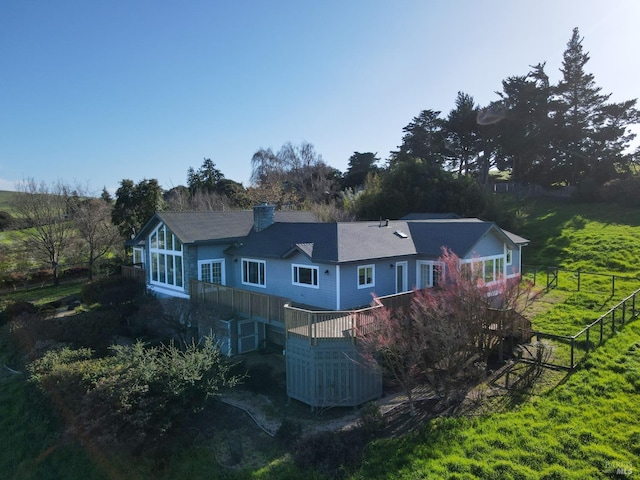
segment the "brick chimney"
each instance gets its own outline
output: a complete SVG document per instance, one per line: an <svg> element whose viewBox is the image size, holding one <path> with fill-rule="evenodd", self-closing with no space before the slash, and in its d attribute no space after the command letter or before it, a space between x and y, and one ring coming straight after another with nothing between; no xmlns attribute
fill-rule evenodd
<svg viewBox="0 0 640 480"><path fill-rule="evenodd" d="M267 203L263 203L253 207L254 219L254 231L259 232L264 230L274 223L274 218L275 206Z"/></svg>

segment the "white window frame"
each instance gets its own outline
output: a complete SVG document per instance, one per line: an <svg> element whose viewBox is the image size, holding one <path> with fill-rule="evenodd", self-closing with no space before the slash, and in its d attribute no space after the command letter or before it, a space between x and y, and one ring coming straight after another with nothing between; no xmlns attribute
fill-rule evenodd
<svg viewBox="0 0 640 480"><path fill-rule="evenodd" d="M319 287L319 267L315 266L300 264L292 264L292 285L318 289ZM311 279L312 283L305 283L299 281L300 275L300 269L306 269L311 270Z"/></svg>
<svg viewBox="0 0 640 480"><path fill-rule="evenodd" d="M184 269L183 248L181 243L169 229L165 224L160 224L151 234L149 238L150 249L149 250L149 256L150 284L160 287L184 291ZM170 275L174 281L168 282Z"/></svg>
<svg viewBox="0 0 640 480"><path fill-rule="evenodd" d="M132 258L132 263L136 266L141 265L144 269L145 263L145 249L142 247L133 247Z"/></svg>
<svg viewBox="0 0 640 480"><path fill-rule="evenodd" d="M369 264L365 265L358 266L357 271L357 278L356 280L358 289L370 288L375 286L375 264ZM371 269L371 278L369 283L365 283L361 284L360 279L361 275L360 274L361 270ZM365 281L366 279L366 271L365 273Z"/></svg>
<svg viewBox="0 0 640 480"><path fill-rule="evenodd" d="M262 288L266 288L266 261L262 260L253 259L245 258L241 258L241 284L251 286ZM248 265L254 263L258 265L258 283L253 283L248 280L248 276L246 276L247 270Z"/></svg>
<svg viewBox="0 0 640 480"><path fill-rule="evenodd" d="M416 285L418 289L433 288L434 286L434 276L435 268L438 267L440 268L440 277L442 277L444 270L444 263L442 262L436 261L418 260L416 266ZM422 267L424 266L428 267L428 277L425 285L421 285L422 275Z"/></svg>
<svg viewBox="0 0 640 480"><path fill-rule="evenodd" d="M205 260L199 260L197 265L198 267L198 281L205 281L202 277L202 265L210 265L211 270L213 273L213 264L219 264L221 271L221 280L220 285L226 285L225 259L209 259Z"/></svg>
<svg viewBox="0 0 640 480"><path fill-rule="evenodd" d="M511 266L513 261L513 250L511 249L505 244L505 265L507 266Z"/></svg>
<svg viewBox="0 0 640 480"><path fill-rule="evenodd" d="M497 255L475 258L467 260L462 260L460 264L470 264L472 272L477 273L486 285L490 285L506 278L505 268L506 262L506 254L501 255ZM488 262L491 262L491 271L490 280L487 282L488 274L487 270ZM502 267L501 272L499 267Z"/></svg>

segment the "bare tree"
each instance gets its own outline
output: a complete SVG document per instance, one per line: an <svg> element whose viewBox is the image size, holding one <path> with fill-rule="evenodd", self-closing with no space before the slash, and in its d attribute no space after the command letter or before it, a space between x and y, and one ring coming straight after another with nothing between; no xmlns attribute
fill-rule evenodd
<svg viewBox="0 0 640 480"><path fill-rule="evenodd" d="M24 240L26 248L38 258L47 261L52 270L55 286L59 283L58 269L60 261L74 232L74 226L69 217L69 207L70 191L69 187L60 181L55 182L50 185L44 182L39 183L32 179L27 179L17 185L17 192L13 197L12 206L17 215L26 227Z"/></svg>
<svg viewBox="0 0 640 480"><path fill-rule="evenodd" d="M412 390L421 383L424 373L423 351L426 340L422 336L425 329L420 321L402 310L393 312L385 307L375 311L375 328L371 331L364 330L357 331L359 351L364 362L380 371L382 375L395 381L401 386L408 399L411 417L415 415L415 409Z"/></svg>
<svg viewBox="0 0 640 480"><path fill-rule="evenodd" d="M441 267L441 277L438 287L414 292L409 308L392 311L385 308L378 309L375 314L374 328L357 333L362 357L379 368L384 374L398 381L408 397L412 414L415 412L411 390L419 384L429 384L446 399L450 399L453 391L462 384L475 380L484 372L489 355L506 331L511 331L510 325L519 320L520 313L531 299L529 286L522 286L519 278L508 279L502 278L489 283L485 282L480 262L461 263L459 258L445 248L439 260ZM500 325L496 324L496 311L501 313Z"/></svg>
<svg viewBox="0 0 640 480"><path fill-rule="evenodd" d="M111 222L112 205L104 200L96 198L88 198L88 199L70 202L70 214L81 242L81 250L88 263L88 276L90 281L93 277L93 272L96 261L104 257L122 240L118 228Z"/></svg>

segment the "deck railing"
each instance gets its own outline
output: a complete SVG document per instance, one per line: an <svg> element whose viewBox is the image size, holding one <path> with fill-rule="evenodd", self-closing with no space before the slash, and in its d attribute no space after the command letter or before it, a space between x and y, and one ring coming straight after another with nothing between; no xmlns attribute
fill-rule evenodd
<svg viewBox="0 0 640 480"><path fill-rule="evenodd" d="M353 342L359 333L370 333L375 327L375 311L380 308L395 309L409 305L412 292L403 293L376 298L371 306L353 310L333 311L316 311L289 305L285 305L285 322L287 338L301 338L307 340L314 346L319 342L345 340Z"/></svg>
<svg viewBox="0 0 640 480"><path fill-rule="evenodd" d="M338 341L343 340L354 341L358 331L367 331L374 325L374 310L383 307L379 305L351 311L314 311L296 307L289 305L285 305L285 321L287 338L299 338L307 340L313 345L323 341Z"/></svg>
<svg viewBox="0 0 640 480"><path fill-rule="evenodd" d="M222 316L239 314L247 317L260 319L269 323L276 322L284 323L285 319L284 306L289 299L281 297L253 292L191 279L190 286L190 296L193 301L216 307Z"/></svg>

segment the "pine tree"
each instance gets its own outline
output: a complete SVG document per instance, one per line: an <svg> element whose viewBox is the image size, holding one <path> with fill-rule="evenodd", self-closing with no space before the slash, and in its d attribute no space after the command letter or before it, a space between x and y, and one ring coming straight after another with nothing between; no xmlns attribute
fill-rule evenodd
<svg viewBox="0 0 640 480"><path fill-rule="evenodd" d="M636 100L619 103L607 103L611 95L601 93L601 87L596 86L593 74L585 72L585 67L590 58L588 53L584 52L578 28L574 28L572 36L563 55L563 61L561 70L563 77L555 88L555 118L558 135L554 145L557 153L553 177L557 183L578 184L587 178L601 183L610 179L631 160L625 152L634 136L627 131L629 125L637 123L640 118L635 107Z"/></svg>

